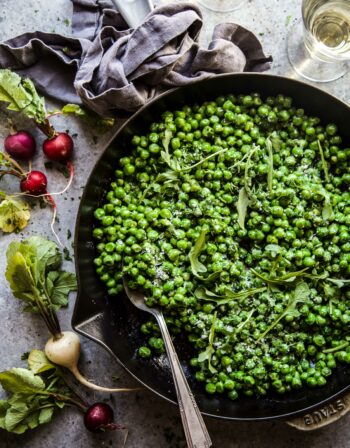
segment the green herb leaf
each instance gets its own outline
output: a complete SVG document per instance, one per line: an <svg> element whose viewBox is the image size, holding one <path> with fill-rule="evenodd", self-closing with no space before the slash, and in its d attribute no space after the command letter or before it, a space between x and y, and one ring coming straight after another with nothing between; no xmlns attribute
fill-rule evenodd
<svg viewBox="0 0 350 448"><path fill-rule="evenodd" d="M208 341L209 342L207 347L205 351L201 352L198 356L198 362L203 362L207 360L208 360L208 368L211 373L216 373L217 371L211 364L211 358L215 351L213 344L214 342L215 336L215 332L216 318L217 314L215 311L212 324L210 329Z"/></svg>
<svg viewBox="0 0 350 448"><path fill-rule="evenodd" d="M224 295L220 296L214 293L203 287L198 287L194 293L197 299L215 302L216 305L220 306L231 302L234 300L242 300L246 298L254 295L264 291L268 288L265 287L250 289L242 291L236 292L231 291L228 287L224 289Z"/></svg>
<svg viewBox="0 0 350 448"><path fill-rule="evenodd" d="M272 145L271 141L268 137L266 140L266 145L268 153L268 167L267 180L269 192L271 194L273 190L273 176L274 172L273 163L273 156Z"/></svg>
<svg viewBox="0 0 350 448"><path fill-rule="evenodd" d="M331 204L329 202L325 202L324 206L322 210L322 216L323 220L327 220L326 221L332 218L333 214L333 210Z"/></svg>
<svg viewBox="0 0 350 448"><path fill-rule="evenodd" d="M341 288L345 286L349 283L350 283L350 279L341 279L327 278L326 280L331 282L337 286L339 288Z"/></svg>
<svg viewBox="0 0 350 448"><path fill-rule="evenodd" d="M250 204L250 200L249 198L245 187L242 187L239 192L238 200L236 204L237 209L238 213L238 223L241 228L241 229L245 229L245 222L247 211L247 209Z"/></svg>
<svg viewBox="0 0 350 448"><path fill-rule="evenodd" d="M304 272L308 270L309 269L308 267L299 271L291 272L283 276L274 278L269 278L259 273L253 269L250 270L259 278L267 283L272 284L281 284L286 283L288 284L293 282L299 277L303 276Z"/></svg>
<svg viewBox="0 0 350 448"><path fill-rule="evenodd" d="M194 292L195 297L198 299L203 300L207 300L214 301L219 298L223 298L223 296L218 295L214 293L203 287L198 287Z"/></svg>
<svg viewBox="0 0 350 448"><path fill-rule="evenodd" d="M321 160L326 182L329 183L330 181L330 180L327 163L325 159L324 154L320 141L318 139L318 144Z"/></svg>
<svg viewBox="0 0 350 448"><path fill-rule="evenodd" d="M181 167L178 161L172 159L170 154L169 151L169 146L172 136L172 132L168 129L166 129L164 133L164 138L162 139L162 143L165 150L166 151L161 151L161 157L164 161L171 169L172 170L176 171L180 171Z"/></svg>
<svg viewBox="0 0 350 448"><path fill-rule="evenodd" d="M0 69L0 100L8 103L7 109L14 111L22 112L29 118L33 119L38 123L43 123L46 118L45 99L39 96L34 85L30 79L23 79L17 74L7 69Z"/></svg>
<svg viewBox="0 0 350 448"><path fill-rule="evenodd" d="M269 244L265 247L265 251L271 253L272 257L275 258L280 254L282 250L281 246L274 244Z"/></svg>
<svg viewBox="0 0 350 448"><path fill-rule="evenodd" d="M31 371L27 369L19 368L14 368L7 371L0 372L0 382L2 386L5 390L13 393L30 394L34 394L45 389L45 384L41 378L37 376Z"/></svg>
<svg viewBox="0 0 350 448"><path fill-rule="evenodd" d="M178 181L178 176L176 172L171 170L169 170L159 174L156 179L157 182L161 182Z"/></svg>
<svg viewBox="0 0 350 448"><path fill-rule="evenodd" d="M289 316L298 317L300 314L296 307L298 303L303 303L307 301L310 294L310 290L306 282L301 282L297 284L297 285L294 291L289 294L289 298L286 309L282 312L278 318L270 325L258 339L257 341L259 341L264 338L265 338L268 333L280 322L280 320L289 315Z"/></svg>
<svg viewBox="0 0 350 448"><path fill-rule="evenodd" d="M29 208L28 204L20 200L16 200L7 196L0 202L0 228L3 232L8 233L19 231L23 229L27 226L30 216Z"/></svg>
<svg viewBox="0 0 350 448"><path fill-rule="evenodd" d="M248 314L248 315L245 321L242 322L236 327L235 332L236 334L240 332L244 327L251 319L253 315L256 310L254 309L252 309Z"/></svg>
<svg viewBox="0 0 350 448"><path fill-rule="evenodd" d="M206 230L202 230L194 246L191 247L189 254L189 258L193 275L200 277L199 274L207 271L207 269L198 259L199 256L205 245Z"/></svg>
<svg viewBox="0 0 350 448"><path fill-rule="evenodd" d="M30 369L34 374L38 374L49 370L56 369L56 366L51 363L48 359L43 351L37 350L36 349L31 351L28 357L28 365Z"/></svg>
<svg viewBox="0 0 350 448"><path fill-rule="evenodd" d="M320 196L324 198L324 205L322 209L322 217L324 221L328 220L333 217L333 212L331 200L331 197L328 191L323 188L322 185L318 184L309 183L309 184L302 185L302 188L310 191L314 194L320 195Z"/></svg>

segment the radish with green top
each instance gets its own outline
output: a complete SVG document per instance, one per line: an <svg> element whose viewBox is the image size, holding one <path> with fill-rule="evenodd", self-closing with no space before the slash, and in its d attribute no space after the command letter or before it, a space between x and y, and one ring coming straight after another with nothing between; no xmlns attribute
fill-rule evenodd
<svg viewBox="0 0 350 448"><path fill-rule="evenodd" d="M69 369L78 381L87 387L102 392L125 392L139 390L127 388L107 388L99 386L87 380L80 372L78 368L78 363L80 355L80 340L77 334L71 331L61 331L56 311L63 306L67 306L69 292L77 289L75 274L59 270L62 262L62 256L55 243L42 237L30 237L22 241L14 241L9 244L7 251L7 267L5 275L15 297L26 301L26 310L40 314L52 336L47 342L45 348L45 354L52 363ZM20 274L21 282L17 281Z"/></svg>

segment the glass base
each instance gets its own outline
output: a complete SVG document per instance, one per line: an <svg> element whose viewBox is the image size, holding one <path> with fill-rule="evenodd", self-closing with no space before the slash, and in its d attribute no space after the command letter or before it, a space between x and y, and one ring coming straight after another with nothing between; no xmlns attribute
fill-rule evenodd
<svg viewBox="0 0 350 448"><path fill-rule="evenodd" d="M207 9L214 12L220 12L224 13L227 12L231 12L239 8L244 4L246 0L197 0L198 3L203 6Z"/></svg>
<svg viewBox="0 0 350 448"><path fill-rule="evenodd" d="M343 76L348 70L348 66L345 61L333 62L328 62L312 57L304 43L304 28L301 21L291 28L289 33L287 45L288 57L291 64L295 71L301 76L314 82L328 82L333 81Z"/></svg>

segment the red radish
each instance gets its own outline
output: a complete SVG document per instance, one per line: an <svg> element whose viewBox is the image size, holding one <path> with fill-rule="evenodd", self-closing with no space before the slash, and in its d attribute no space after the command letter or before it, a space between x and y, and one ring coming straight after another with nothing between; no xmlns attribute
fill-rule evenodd
<svg viewBox="0 0 350 448"><path fill-rule="evenodd" d="M20 185L21 191L29 194L34 196L38 196L47 193L47 179L44 173L39 171L31 170L24 179L21 180Z"/></svg>
<svg viewBox="0 0 350 448"><path fill-rule="evenodd" d="M53 215L51 223L51 229L59 244L59 245L63 246L57 234L54 229L54 225L56 220L57 212L57 207L55 202L50 193L47 192L47 179L45 174L40 171L32 170L22 179L20 183L20 187L22 192L29 196L44 197L47 203L51 205L53 209Z"/></svg>
<svg viewBox="0 0 350 448"><path fill-rule="evenodd" d="M74 144L72 138L66 133L60 132L62 133L57 133L52 137L50 137L44 141L43 146L43 150L48 159L52 161L59 162L66 162L68 170L70 175L68 183L65 189L58 194L63 194L70 186L73 180L74 174L74 169L73 165L69 159L70 159L73 153Z"/></svg>
<svg viewBox="0 0 350 448"><path fill-rule="evenodd" d="M21 130L7 136L4 142L4 147L7 152L14 158L27 161L31 160L35 153L36 149L36 143L34 137L28 132L24 130Z"/></svg>
<svg viewBox="0 0 350 448"><path fill-rule="evenodd" d="M89 407L86 412L84 418L84 423L86 428L90 431L95 433L102 432L107 429L122 429L126 427L113 423L114 414L112 409L107 403L98 402Z"/></svg>
<svg viewBox="0 0 350 448"><path fill-rule="evenodd" d="M46 139L43 144L43 150L48 159L53 161L60 162L64 162L71 158L73 151L74 144L72 138L66 133L61 132L57 134L51 138Z"/></svg>

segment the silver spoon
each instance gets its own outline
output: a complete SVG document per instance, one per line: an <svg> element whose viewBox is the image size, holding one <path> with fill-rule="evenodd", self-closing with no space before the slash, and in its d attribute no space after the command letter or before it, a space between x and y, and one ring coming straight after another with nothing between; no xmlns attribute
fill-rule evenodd
<svg viewBox="0 0 350 448"><path fill-rule="evenodd" d="M175 350L162 312L156 308L150 308L146 306L144 295L140 292L129 288L125 279L123 279L124 287L127 295L131 302L139 309L152 314L156 319L160 329L164 342L173 377L183 426L187 442L189 448L210 448L212 443L204 421L196 403L180 364L177 354Z"/></svg>
<svg viewBox="0 0 350 448"><path fill-rule="evenodd" d="M152 0L112 0L115 5L127 23L131 28L134 28L141 24L144 19L154 8Z"/></svg>

